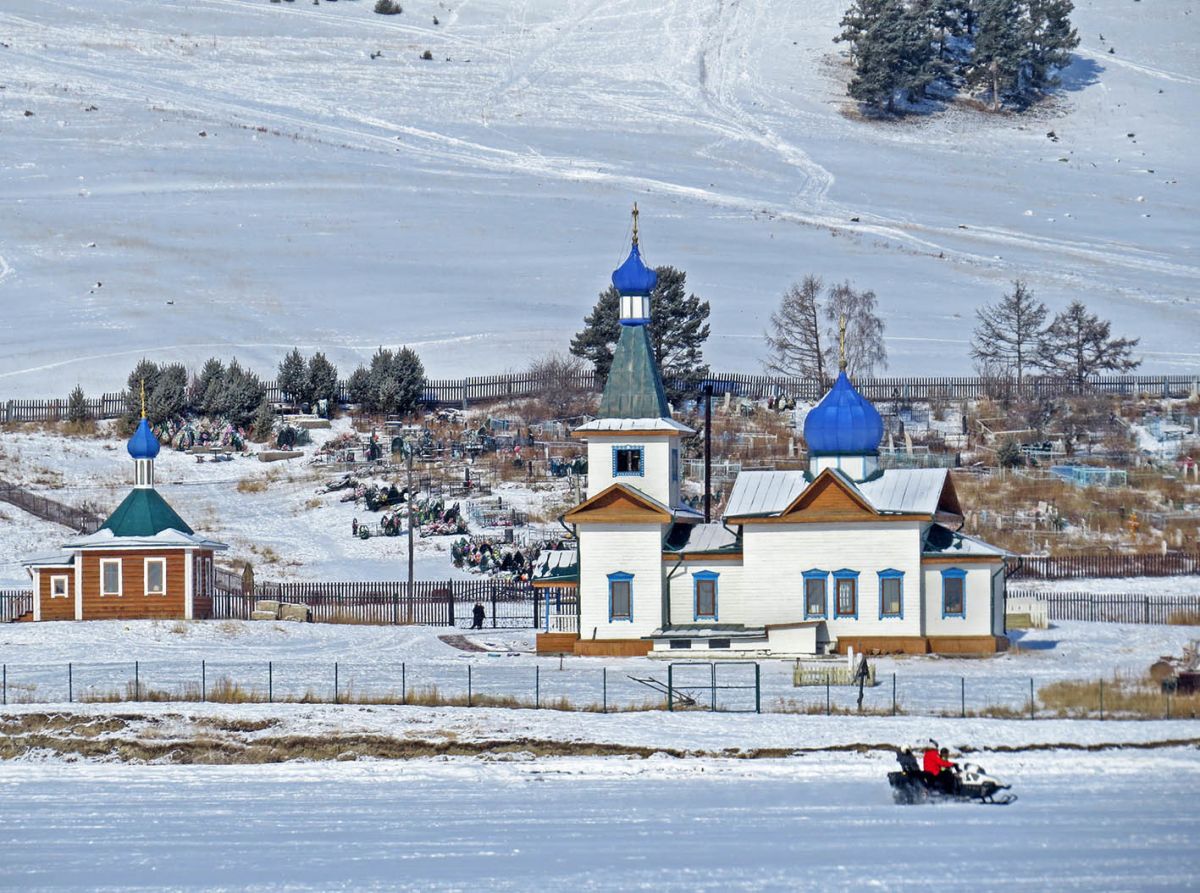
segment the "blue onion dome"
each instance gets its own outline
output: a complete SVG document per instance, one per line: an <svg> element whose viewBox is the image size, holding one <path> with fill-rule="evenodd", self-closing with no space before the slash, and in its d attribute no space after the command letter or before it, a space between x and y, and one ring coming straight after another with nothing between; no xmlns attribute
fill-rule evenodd
<svg viewBox="0 0 1200 893"><path fill-rule="evenodd" d="M657 273L646 266L642 260L636 240L632 246L630 254L624 263L612 273L612 284L622 296L649 296L657 281Z"/></svg>
<svg viewBox="0 0 1200 893"><path fill-rule="evenodd" d="M127 449L131 457L135 459L153 459L160 453L160 445L149 425L147 419L143 417L134 433L128 442Z"/></svg>
<svg viewBox="0 0 1200 893"><path fill-rule="evenodd" d="M883 434L882 418L874 406L855 389L843 370L831 389L814 409L805 417L804 434L810 453L826 455L863 455L876 453Z"/></svg>

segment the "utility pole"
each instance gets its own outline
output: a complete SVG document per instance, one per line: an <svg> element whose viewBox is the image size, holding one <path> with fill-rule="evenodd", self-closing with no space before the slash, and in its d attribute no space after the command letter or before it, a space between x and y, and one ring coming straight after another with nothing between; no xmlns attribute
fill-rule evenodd
<svg viewBox="0 0 1200 893"><path fill-rule="evenodd" d="M712 382L707 382L704 387L705 403L704 461L704 521L708 524L711 520L711 436L712 416L711 409L713 390Z"/></svg>
<svg viewBox="0 0 1200 893"><path fill-rule="evenodd" d="M414 503L416 495L413 488L413 477L412 473L413 449L407 437L404 441L404 446L406 457L407 478L408 532L407 538L408 544L408 593L410 604L412 599L414 578L414 535L413 531L414 519Z"/></svg>

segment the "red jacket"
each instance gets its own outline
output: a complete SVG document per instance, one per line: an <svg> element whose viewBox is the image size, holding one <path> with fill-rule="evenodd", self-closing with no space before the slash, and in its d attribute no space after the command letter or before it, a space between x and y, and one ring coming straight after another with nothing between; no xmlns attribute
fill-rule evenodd
<svg viewBox="0 0 1200 893"><path fill-rule="evenodd" d="M943 759L936 749L930 748L924 752L923 759L923 770L927 773L933 776L937 776L942 769L951 768L955 766L953 762Z"/></svg>

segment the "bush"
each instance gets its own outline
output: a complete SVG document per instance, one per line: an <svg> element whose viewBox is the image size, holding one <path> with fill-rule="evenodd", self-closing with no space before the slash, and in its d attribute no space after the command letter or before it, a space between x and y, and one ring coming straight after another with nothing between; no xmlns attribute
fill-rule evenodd
<svg viewBox="0 0 1200 893"><path fill-rule="evenodd" d="M377 0L374 9L375 13L383 15L395 15L403 12L402 7L393 0Z"/></svg>
<svg viewBox="0 0 1200 893"><path fill-rule="evenodd" d="M421 54L421 59L424 60L429 61L433 59L432 54L430 50L426 50Z"/></svg>

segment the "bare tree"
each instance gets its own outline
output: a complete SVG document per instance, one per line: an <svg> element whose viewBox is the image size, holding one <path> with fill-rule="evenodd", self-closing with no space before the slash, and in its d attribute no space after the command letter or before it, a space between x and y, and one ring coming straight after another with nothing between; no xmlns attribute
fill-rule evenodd
<svg viewBox="0 0 1200 893"><path fill-rule="evenodd" d="M1090 377L1103 372L1126 372L1139 367L1141 360L1132 358L1132 352L1141 339L1110 338L1111 322L1089 313L1082 301L1075 300L1065 310L1057 315L1045 331L1037 362L1040 368L1068 379L1078 385L1084 384Z"/></svg>
<svg viewBox="0 0 1200 893"><path fill-rule="evenodd" d="M1032 292L1022 280L1014 280L1012 293L1006 293L996 304L983 306L976 311L978 322L972 337L971 354L982 374L987 370L1015 373L1017 388L1021 387L1026 370L1036 364L1045 329L1047 310L1045 305L1035 300Z"/></svg>
<svg viewBox="0 0 1200 893"><path fill-rule="evenodd" d="M884 323L876 312L877 297L872 290L856 291L848 281L831 287L824 308L825 323L824 351L827 368L833 369L838 363L839 340L838 333L839 320L844 317L846 321L846 335L845 346L848 374L860 377L869 377L887 368L887 355L883 337Z"/></svg>
<svg viewBox="0 0 1200 893"><path fill-rule="evenodd" d="M815 378L820 381L825 381L825 362L822 350L822 333L819 301L823 286L821 279L811 274L798 283L793 283L782 297L779 308L770 316L771 331L764 334L770 354L765 365L768 371L779 375Z"/></svg>
<svg viewBox="0 0 1200 893"><path fill-rule="evenodd" d="M528 374L539 381L538 393L540 402L547 413L555 419L563 419L578 415L586 408L592 396L583 383L589 366L581 357L559 352L551 352L533 361L528 370Z"/></svg>

